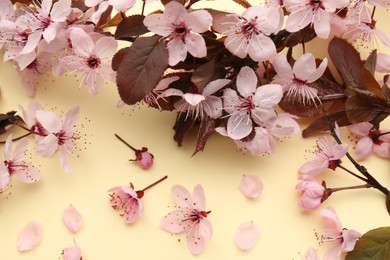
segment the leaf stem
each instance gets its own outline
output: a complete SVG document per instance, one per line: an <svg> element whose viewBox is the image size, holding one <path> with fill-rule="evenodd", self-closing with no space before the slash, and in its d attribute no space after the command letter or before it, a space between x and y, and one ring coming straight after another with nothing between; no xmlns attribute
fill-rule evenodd
<svg viewBox="0 0 390 260"><path fill-rule="evenodd" d="M355 177L367 183L368 183L368 179L362 177L354 173L348 169L341 165L338 165L338 167L349 173Z"/></svg>
<svg viewBox="0 0 390 260"><path fill-rule="evenodd" d="M12 139L12 141L17 141L34 133L30 132L29 132L23 135ZM0 141L0 144L4 144L7 142L5 141Z"/></svg>
<svg viewBox="0 0 390 260"><path fill-rule="evenodd" d="M143 16L144 15L145 7L146 3L145 0L143 0L142 8L141 15Z"/></svg>
<svg viewBox="0 0 390 260"><path fill-rule="evenodd" d="M369 184L362 184L364 185L349 186L345 187L333 188L327 188L329 189L331 193L344 190L360 189L365 188L369 188L373 187Z"/></svg>

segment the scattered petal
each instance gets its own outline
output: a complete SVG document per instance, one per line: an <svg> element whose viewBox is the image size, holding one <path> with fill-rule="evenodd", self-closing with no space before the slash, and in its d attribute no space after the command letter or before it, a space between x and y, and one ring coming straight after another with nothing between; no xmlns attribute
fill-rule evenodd
<svg viewBox="0 0 390 260"><path fill-rule="evenodd" d="M263 183L259 177L255 175L243 175L239 187L243 194L250 198L256 198L260 196L262 192L263 188Z"/></svg>
<svg viewBox="0 0 390 260"><path fill-rule="evenodd" d="M70 206L65 209L62 213L62 218L65 225L67 226L70 231L74 232L78 232L80 229L82 225L82 217L80 213L70 204Z"/></svg>
<svg viewBox="0 0 390 260"><path fill-rule="evenodd" d="M24 252L22 251L27 251L32 249L38 245L42 239L42 226L40 222L35 220L30 222L25 226L23 228L20 232L17 239L17 246L19 251Z"/></svg>
<svg viewBox="0 0 390 260"><path fill-rule="evenodd" d="M249 221L242 224L241 224L236 233L235 238L235 242L238 247L243 250L248 250L254 247L260 235L260 231L259 230L256 226L253 221Z"/></svg>

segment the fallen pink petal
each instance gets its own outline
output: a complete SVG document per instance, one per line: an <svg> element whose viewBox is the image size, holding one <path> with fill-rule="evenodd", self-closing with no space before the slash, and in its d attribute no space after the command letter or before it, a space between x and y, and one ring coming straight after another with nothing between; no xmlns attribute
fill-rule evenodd
<svg viewBox="0 0 390 260"><path fill-rule="evenodd" d="M259 176L255 175L243 175L239 187L242 193L246 196L250 198L257 198L261 195L263 188L263 183Z"/></svg>
<svg viewBox="0 0 390 260"><path fill-rule="evenodd" d="M34 220L25 225L20 232L17 239L17 244L18 250L22 252L30 250L34 248L41 242L43 234L42 233L42 224L38 221Z"/></svg>
<svg viewBox="0 0 390 260"><path fill-rule="evenodd" d="M81 251L80 247L77 244L75 240L74 241L74 246L72 247L68 247L63 249L62 254L62 260L82 260Z"/></svg>
<svg viewBox="0 0 390 260"><path fill-rule="evenodd" d="M253 248L256 244L260 236L260 232L259 230L253 221L249 221L240 225L237 231L236 232L235 237L234 239L236 244L240 249L245 250L249 250Z"/></svg>
<svg viewBox="0 0 390 260"><path fill-rule="evenodd" d="M64 210L62 213L62 219L64 223L71 232L77 232L81 229L83 222L81 214L78 211L78 210L71 205L64 209Z"/></svg>

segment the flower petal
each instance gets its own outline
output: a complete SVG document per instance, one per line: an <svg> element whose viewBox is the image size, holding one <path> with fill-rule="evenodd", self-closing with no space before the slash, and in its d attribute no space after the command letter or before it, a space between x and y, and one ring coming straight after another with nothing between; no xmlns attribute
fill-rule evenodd
<svg viewBox="0 0 390 260"><path fill-rule="evenodd" d="M49 134L49 135L42 139L36 146L36 152L41 156L45 157L49 157L53 155L57 150L58 148L58 138L53 134Z"/></svg>
<svg viewBox="0 0 390 260"><path fill-rule="evenodd" d="M42 226L40 222L35 220L29 223L25 226L23 227L18 236L17 241L17 246L19 251L27 251L32 249L38 245L42 239Z"/></svg>
<svg viewBox="0 0 390 260"><path fill-rule="evenodd" d="M263 186L263 184L260 178L256 175L243 175L239 187L242 193L246 196L250 198L256 198L260 196L262 192Z"/></svg>
<svg viewBox="0 0 390 260"><path fill-rule="evenodd" d="M171 190L174 200L179 207L188 208L188 207L192 207L192 200L190 192L184 187L180 185L174 185Z"/></svg>
<svg viewBox="0 0 390 260"><path fill-rule="evenodd" d="M164 19L164 15L162 14L151 14L145 17L143 22L146 27L151 31L161 36L165 37L169 36L172 32L172 28L166 19Z"/></svg>
<svg viewBox="0 0 390 260"><path fill-rule="evenodd" d="M367 122L360 122L362 123L358 123L347 126L348 130L352 132L354 134L360 137L367 136L370 132L373 126L371 123Z"/></svg>
<svg viewBox="0 0 390 260"><path fill-rule="evenodd" d="M373 151L379 155L380 156L384 158L390 158L390 143L386 142L384 142L378 145L373 145Z"/></svg>
<svg viewBox="0 0 390 260"><path fill-rule="evenodd" d="M41 175L39 169L28 163L25 163L25 167L22 168L22 167L13 173L16 176L23 182L26 183L33 183L40 180Z"/></svg>
<svg viewBox="0 0 390 260"><path fill-rule="evenodd" d="M190 231L188 234L187 243L187 245L189 249L192 254L196 255L200 254L204 247L205 243L205 237L201 236L199 233L199 225L195 225Z"/></svg>
<svg viewBox="0 0 390 260"><path fill-rule="evenodd" d="M254 247L260 235L260 231L259 230L256 226L253 221L242 223L236 232L235 237L235 242L238 247L243 250L248 250Z"/></svg>
<svg viewBox="0 0 390 260"><path fill-rule="evenodd" d="M204 38L200 35L196 33L192 33L190 32L185 39L187 49L190 54L195 57L200 58L204 57L207 55L207 51L206 44Z"/></svg>
<svg viewBox="0 0 390 260"><path fill-rule="evenodd" d="M355 147L355 155L357 160L363 160L368 157L371 153L372 152L373 142L371 138L367 136L368 137L363 137L363 138L359 140Z"/></svg>
<svg viewBox="0 0 390 260"><path fill-rule="evenodd" d="M218 91L224 87L231 82L231 80L225 79L219 79L212 81L207 84L204 88L202 92L202 95L206 97L209 96L214 93Z"/></svg>
<svg viewBox="0 0 390 260"><path fill-rule="evenodd" d="M117 42L114 38L110 37L103 37L96 41L96 42L94 50L95 50L95 54L101 59L103 59L113 57L114 53L115 54L118 43Z"/></svg>
<svg viewBox="0 0 390 260"><path fill-rule="evenodd" d="M234 140L238 140L243 138L249 135L252 131L253 130L252 121L247 113L243 114L237 113L233 114L232 114L228 120L227 128L228 136Z"/></svg>
<svg viewBox="0 0 390 260"><path fill-rule="evenodd" d="M71 232L78 232L80 229L83 223L81 214L78 211L78 210L73 207L71 203L70 206L69 206L63 210L62 215L62 219L64 223Z"/></svg>
<svg viewBox="0 0 390 260"><path fill-rule="evenodd" d="M176 234L184 232L186 230L187 226L183 221L184 218L185 220L184 211L182 210L176 210L174 211L168 213L168 214L161 218L160 223L161 227L165 229L167 231Z"/></svg>
<svg viewBox="0 0 390 260"><path fill-rule="evenodd" d="M208 11L204 10L197 10L189 13L186 17L186 23L189 28L193 31L198 33L202 33L208 30L212 22L212 17L210 13Z"/></svg>
<svg viewBox="0 0 390 260"><path fill-rule="evenodd" d="M72 44L72 46L76 54L80 55L84 57L89 57L92 52L94 48L94 44L90 36L83 30L79 28L75 27L70 33L70 37Z"/></svg>
<svg viewBox="0 0 390 260"><path fill-rule="evenodd" d="M38 122L50 133L58 133L60 130L62 125L60 120L57 115L53 112L49 111L41 111L41 110L36 112L36 117Z"/></svg>
<svg viewBox="0 0 390 260"><path fill-rule="evenodd" d="M80 247L77 244L75 240L74 241L74 246L72 247L68 247L63 249L62 258L62 260L80 260L82 259Z"/></svg>
<svg viewBox="0 0 390 260"><path fill-rule="evenodd" d="M256 74L250 67L246 66L242 67L237 77L237 81L236 83L238 92L245 98L253 95L253 94L256 90L258 80Z"/></svg>
<svg viewBox="0 0 390 260"><path fill-rule="evenodd" d="M13 142L12 139L12 134L11 134L7 137L4 150L4 154L5 160L11 160L12 158L12 146Z"/></svg>
<svg viewBox="0 0 390 260"><path fill-rule="evenodd" d="M200 211L205 211L206 208L205 195L204 191L202 186L198 184L198 185L195 186L193 192L193 207L199 210Z"/></svg>
<svg viewBox="0 0 390 260"><path fill-rule="evenodd" d="M184 42L180 39L175 38L175 39L172 40L168 42L167 46L168 48L169 57L169 61L168 62L170 66L174 66L181 61L183 61L186 59L187 55L187 45L183 43ZM173 3L175 2L171 2L169 3Z"/></svg>

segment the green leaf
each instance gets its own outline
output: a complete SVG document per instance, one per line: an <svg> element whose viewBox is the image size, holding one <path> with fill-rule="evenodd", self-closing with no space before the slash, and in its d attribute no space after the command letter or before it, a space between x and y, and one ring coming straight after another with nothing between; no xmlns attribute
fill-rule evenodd
<svg viewBox="0 0 390 260"><path fill-rule="evenodd" d="M344 260L385 260L390 259L390 227L382 227L372 230L371 230L364 234L357 242L353 251L349 252Z"/></svg>
<svg viewBox="0 0 390 260"><path fill-rule="evenodd" d="M168 66L168 51L164 43L159 36L153 36L151 37L141 37L136 40L126 52L124 55L117 71L117 85L121 99L127 104L132 105L142 100L145 96L147 94L154 89L160 80Z"/></svg>

